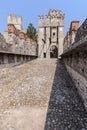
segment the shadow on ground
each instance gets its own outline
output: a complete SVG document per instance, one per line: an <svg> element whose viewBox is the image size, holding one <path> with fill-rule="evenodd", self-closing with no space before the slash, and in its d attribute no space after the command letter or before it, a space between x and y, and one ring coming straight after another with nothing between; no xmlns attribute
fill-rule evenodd
<svg viewBox="0 0 87 130"><path fill-rule="evenodd" d="M52 89L49 104L47 114L44 130L87 130L87 114L82 101L81 97L80 97L76 88L68 73L67 72L65 67L62 61L60 60L58 60L55 74Z"/></svg>

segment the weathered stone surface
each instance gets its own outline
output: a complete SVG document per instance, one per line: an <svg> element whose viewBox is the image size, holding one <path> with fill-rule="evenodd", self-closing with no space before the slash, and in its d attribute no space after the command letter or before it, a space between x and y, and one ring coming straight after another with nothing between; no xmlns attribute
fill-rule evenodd
<svg viewBox="0 0 87 130"><path fill-rule="evenodd" d="M87 35L87 18L79 28L77 31L75 39L75 42L77 42L82 39Z"/></svg>
<svg viewBox="0 0 87 130"><path fill-rule="evenodd" d="M84 107L82 100L79 95L77 90L73 83L62 62L58 62L57 64L57 68L55 74L54 80L51 93L47 115L46 121L45 130L84 130L82 129L86 130L87 128L87 114Z"/></svg>
<svg viewBox="0 0 87 130"><path fill-rule="evenodd" d="M87 110L87 45L86 43L83 47L79 45L78 46L79 49L72 50L68 52L67 50L66 54L63 54L63 60L67 68L67 70L71 76L75 84L78 89L79 93L83 99L84 103L84 104Z"/></svg>
<svg viewBox="0 0 87 130"><path fill-rule="evenodd" d="M87 111L87 79L82 75L69 66L67 64L66 66L67 70L72 78L78 90L78 91L82 98L86 109Z"/></svg>
<svg viewBox="0 0 87 130"><path fill-rule="evenodd" d="M0 70L0 113L0 129L3 130L7 129L22 130L43 130L44 128L47 110L50 94L53 80L55 71L56 63L55 65L56 61L54 60L49 61L45 60L34 60L34 61L12 68L4 69Z"/></svg>
<svg viewBox="0 0 87 130"><path fill-rule="evenodd" d="M81 96L84 102L85 107L87 110L87 18L83 23L78 29L76 33L75 41L73 45L68 48L67 43L65 40L66 44L66 48L67 48L62 55L62 58L67 68L67 70L71 76L79 92L79 93ZM70 45L70 40L69 43Z"/></svg>
<svg viewBox="0 0 87 130"><path fill-rule="evenodd" d="M4 53L11 53L15 54L30 55L37 55L37 44L28 43L27 41L23 39L19 39L15 34L7 34L5 38L2 36L4 38L0 40L0 52L4 51ZM30 52L31 50L31 54Z"/></svg>
<svg viewBox="0 0 87 130"><path fill-rule="evenodd" d="M82 130L82 129L86 130L87 128L87 115L85 110L81 99L74 85L73 84L71 79L67 73L67 72L64 66L61 62L57 62L56 60L42 60L38 59L31 62L12 68L8 68L0 70L0 123L0 129L3 130L13 129L14 130L70 130ZM47 119L46 117L47 114Z"/></svg>

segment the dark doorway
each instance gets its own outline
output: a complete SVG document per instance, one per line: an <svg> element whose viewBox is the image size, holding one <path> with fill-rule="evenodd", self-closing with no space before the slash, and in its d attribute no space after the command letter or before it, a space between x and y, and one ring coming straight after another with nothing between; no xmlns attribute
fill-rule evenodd
<svg viewBox="0 0 87 130"><path fill-rule="evenodd" d="M50 50L50 58L58 58L58 48L54 45L53 45Z"/></svg>
<svg viewBox="0 0 87 130"><path fill-rule="evenodd" d="M46 58L46 53L44 53L44 58Z"/></svg>

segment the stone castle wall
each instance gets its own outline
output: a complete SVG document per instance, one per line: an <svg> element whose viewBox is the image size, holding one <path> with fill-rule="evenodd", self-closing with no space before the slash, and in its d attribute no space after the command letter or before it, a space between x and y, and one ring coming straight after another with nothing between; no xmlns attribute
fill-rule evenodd
<svg viewBox="0 0 87 130"><path fill-rule="evenodd" d="M11 61L14 62L18 61L22 61L26 59L26 61L30 59L30 55L32 57L37 57L37 43L31 39L27 37L27 36L23 30L22 29L22 28L19 29L16 25L18 22L21 28L22 24L21 22L22 22L20 17L19 16L17 20L16 17L8 16L8 27L7 31L4 32L4 35L0 34L0 64L10 63ZM13 61L12 59L13 57Z"/></svg>
<svg viewBox="0 0 87 130"><path fill-rule="evenodd" d="M70 25L69 31L67 33L64 39L63 46L63 51L66 51L68 49L74 44L77 31L79 27L79 21L72 21Z"/></svg>
<svg viewBox="0 0 87 130"><path fill-rule="evenodd" d="M82 36L81 33L78 31L81 31L80 29L82 28L84 23L79 27L79 29L77 31L76 35L75 40L72 46L71 46L65 50L64 51L63 56L62 54L62 58L66 66L67 70L71 76L75 84L78 89L79 93L81 96L84 102L85 107L87 110L87 38L86 31L83 31L85 33L84 35L82 32ZM78 39L77 41L76 38L77 39L78 36ZM85 23L86 25L86 20ZM86 27L85 30L87 29Z"/></svg>
<svg viewBox="0 0 87 130"><path fill-rule="evenodd" d="M8 36L8 39L5 39L3 35L0 34L0 68L8 66L9 64L13 64L13 65L21 63L32 60L33 59L37 58L37 45L32 44L32 41L31 43L27 41L23 40L25 39L20 39L14 34L10 34L12 35ZM6 42L6 40L8 41L10 42Z"/></svg>

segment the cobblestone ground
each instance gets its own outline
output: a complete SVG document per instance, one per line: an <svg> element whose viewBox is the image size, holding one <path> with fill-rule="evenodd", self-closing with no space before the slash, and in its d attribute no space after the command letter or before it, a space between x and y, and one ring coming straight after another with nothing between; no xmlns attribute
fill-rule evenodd
<svg viewBox="0 0 87 130"><path fill-rule="evenodd" d="M81 99L78 93L64 67L62 63L61 62L53 59L48 61L49 60L43 60L37 59L18 66L7 68L0 70L0 130L87 130L87 114L85 110Z"/></svg>
<svg viewBox="0 0 87 130"><path fill-rule="evenodd" d="M58 61L53 84L49 104L47 115L46 121L45 128L44 130L87 130L87 114L83 105L83 103L79 95L77 90L74 85L65 68L62 62L63 61Z"/></svg>

